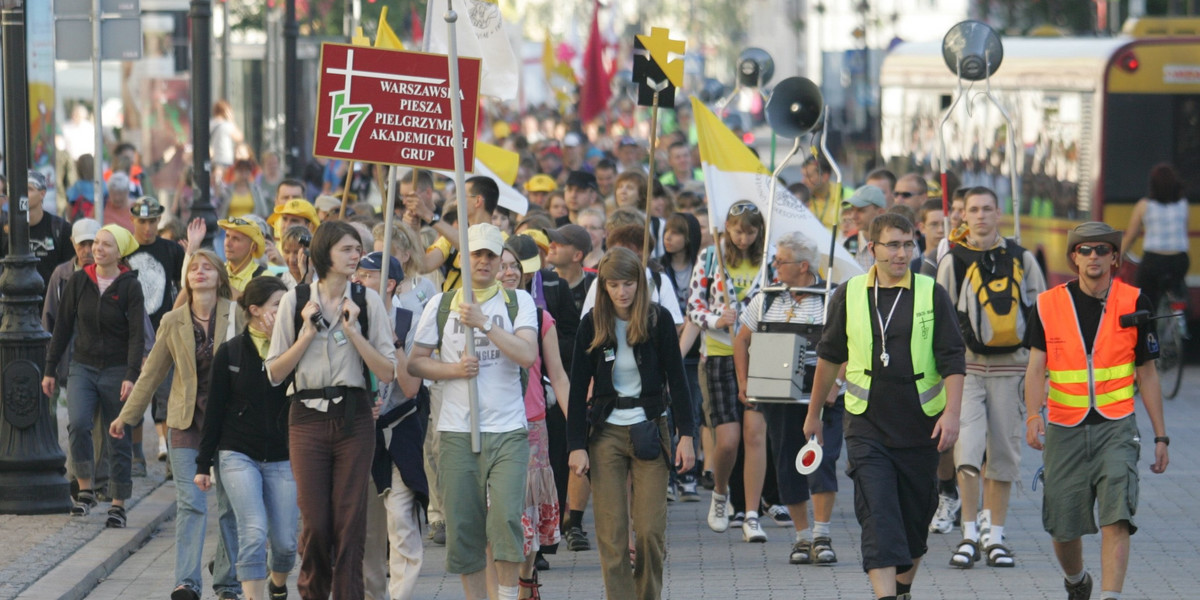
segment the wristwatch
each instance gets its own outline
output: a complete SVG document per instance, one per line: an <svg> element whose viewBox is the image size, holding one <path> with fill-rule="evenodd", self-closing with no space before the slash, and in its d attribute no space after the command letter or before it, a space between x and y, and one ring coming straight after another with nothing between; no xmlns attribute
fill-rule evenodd
<svg viewBox="0 0 1200 600"><path fill-rule="evenodd" d="M427 223L431 226L435 224L441 220L441 216L437 213L435 212Z"/></svg>
<svg viewBox="0 0 1200 600"><path fill-rule="evenodd" d="M493 327L493 322L489 320L485 322L485 325L481 329L485 335L489 334Z"/></svg>
<svg viewBox="0 0 1200 600"><path fill-rule="evenodd" d="M1170 441L1169 436L1156 436L1154 439L1155 444L1159 443L1163 443L1169 447Z"/></svg>

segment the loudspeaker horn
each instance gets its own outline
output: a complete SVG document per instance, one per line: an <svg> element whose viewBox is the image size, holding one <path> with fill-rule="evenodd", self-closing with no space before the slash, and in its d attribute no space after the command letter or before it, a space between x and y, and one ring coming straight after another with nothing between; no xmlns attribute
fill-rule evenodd
<svg viewBox="0 0 1200 600"><path fill-rule="evenodd" d="M944 59L951 72L963 79L971 81L981 81L993 75L999 67L1003 57L1003 46L999 35L988 25L980 21L966 20L954 25L944 37L942 47Z"/></svg>
<svg viewBox="0 0 1200 600"><path fill-rule="evenodd" d="M818 125L823 107L823 99L819 87L809 79L801 77L791 77L781 81L775 87L767 103L765 111L767 120L773 130L779 135L784 137L797 138L810 131Z"/></svg>
<svg viewBox="0 0 1200 600"><path fill-rule="evenodd" d="M774 66L772 57L764 49L752 47L743 51L738 57L738 80L741 87L758 88L764 86L770 81L774 73Z"/></svg>

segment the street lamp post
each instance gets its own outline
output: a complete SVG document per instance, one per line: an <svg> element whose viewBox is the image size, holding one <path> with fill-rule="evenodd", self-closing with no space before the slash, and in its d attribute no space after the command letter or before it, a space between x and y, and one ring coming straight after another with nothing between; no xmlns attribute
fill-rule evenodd
<svg viewBox="0 0 1200 600"><path fill-rule="evenodd" d="M287 156L288 176L297 177L302 175L304 165L301 161L300 146L299 90L300 80L300 73L298 55L298 47L299 28L296 15L296 0L286 0L286 13L284 27L284 39L285 79L284 83L285 109L285 140Z"/></svg>
<svg viewBox="0 0 1200 600"><path fill-rule="evenodd" d="M191 212L193 217L202 218L207 226L203 246L211 247L217 224L216 213L211 201L211 162L209 154L210 139L211 85L212 0L191 0L190 8L192 65L191 82L192 117L194 191Z"/></svg>
<svg viewBox="0 0 1200 600"><path fill-rule="evenodd" d="M2 262L4 268L0 280L0 396L3 406L3 416L0 420L0 513L19 514L67 513L71 506L69 487L64 475L65 456L57 440L57 424L48 399L43 395L40 384L45 365L45 353L49 335L40 324L43 281L36 269L37 260L32 253L29 238L27 180L29 137L24 0L1 0L0 5L0 35L3 52L4 137L9 199L9 254Z"/></svg>

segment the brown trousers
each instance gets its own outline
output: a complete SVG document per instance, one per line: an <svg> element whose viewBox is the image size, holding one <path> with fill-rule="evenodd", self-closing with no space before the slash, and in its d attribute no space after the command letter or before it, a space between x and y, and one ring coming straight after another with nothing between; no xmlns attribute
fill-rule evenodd
<svg viewBox="0 0 1200 600"><path fill-rule="evenodd" d="M607 424L598 432L594 433L589 442L589 457L595 526L607 598L614 600L658 600L661 594L665 547L668 472L667 463L663 458L647 461L637 459L634 455L629 433L630 427ZM630 569L628 524L630 520L630 508L636 540L636 558L634 567ZM658 418L658 424L665 453L668 447L665 418ZM628 492L632 487L631 502Z"/></svg>
<svg viewBox="0 0 1200 600"><path fill-rule="evenodd" d="M343 418L291 424L289 431L289 452L303 524L298 549L301 556L298 590L303 600L327 600L332 592L333 600L360 600L364 597L363 566L366 527L367 489L375 445L374 424L369 410L357 410L350 435L343 431ZM293 417L298 404L293 403Z"/></svg>

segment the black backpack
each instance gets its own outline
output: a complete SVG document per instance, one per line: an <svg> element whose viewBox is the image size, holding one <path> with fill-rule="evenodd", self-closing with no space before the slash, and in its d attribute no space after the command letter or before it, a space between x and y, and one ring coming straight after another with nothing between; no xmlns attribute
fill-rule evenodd
<svg viewBox="0 0 1200 600"><path fill-rule="evenodd" d="M359 307L359 313L357 319L360 329L364 336L369 337L370 333L368 311L366 299L366 287L356 282L351 282L351 299ZM311 297L311 284L299 284L295 287L296 297L296 303L293 314L294 332L298 335L303 325L302 309L309 301ZM368 388L372 388L370 371L365 361L361 361L364 379Z"/></svg>

